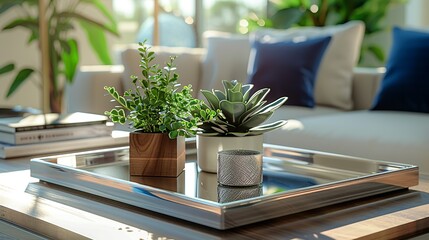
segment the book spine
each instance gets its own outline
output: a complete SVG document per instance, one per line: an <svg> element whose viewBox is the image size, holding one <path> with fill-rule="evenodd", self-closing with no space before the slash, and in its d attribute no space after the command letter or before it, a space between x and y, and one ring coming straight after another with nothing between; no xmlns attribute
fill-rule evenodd
<svg viewBox="0 0 429 240"><path fill-rule="evenodd" d="M68 140L83 138L97 137L102 136L106 136L110 135L113 129L113 126L109 126L105 124L99 124L97 125L92 125L72 127L62 128L57 128L37 130L31 131L20 132L13 134L9 134L12 136L7 139L2 137L1 141L6 143L18 145L50 142Z"/></svg>
<svg viewBox="0 0 429 240"><path fill-rule="evenodd" d="M41 125L35 126L17 127L15 128L15 132L23 132L39 130L48 129L68 128L74 127L85 126L95 125L106 124L107 122L107 120L101 120L103 121L85 122L72 123L64 124L55 124Z"/></svg>

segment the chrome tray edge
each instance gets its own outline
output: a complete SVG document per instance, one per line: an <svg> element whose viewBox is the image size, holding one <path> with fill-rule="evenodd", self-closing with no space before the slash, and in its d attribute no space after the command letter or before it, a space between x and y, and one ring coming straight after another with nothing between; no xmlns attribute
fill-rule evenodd
<svg viewBox="0 0 429 240"><path fill-rule="evenodd" d="M31 176L41 180L121 202L142 208L221 230L228 229L244 225L330 205L406 188L417 185L419 176L417 166L402 164L403 168L392 171L387 171L319 185L312 187L307 187L294 191L251 198L230 203L217 203L201 199L196 200L178 193L152 187L133 182L102 175L84 170L52 163L46 161L41 158L37 158L30 161ZM278 147L279 149L294 150L293 148ZM306 153L315 153L310 151Z"/></svg>

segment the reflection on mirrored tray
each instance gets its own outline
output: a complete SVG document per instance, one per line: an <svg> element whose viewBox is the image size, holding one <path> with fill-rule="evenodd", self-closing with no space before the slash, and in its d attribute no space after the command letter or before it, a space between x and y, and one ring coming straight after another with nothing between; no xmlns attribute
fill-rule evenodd
<svg viewBox="0 0 429 240"><path fill-rule="evenodd" d="M274 148L265 148L264 157L263 183L259 186L247 187L229 187L218 185L216 174L199 171L194 155L187 156L185 171L176 178L168 177L151 177L129 176L128 148L118 148L112 151L102 151L83 154L63 156L46 160L50 162L69 167L76 168L102 175L120 179L151 187L179 193L191 197L221 203L226 203L273 194L286 192L327 183L350 179L375 173L400 169L405 166L337 155L299 152Z"/></svg>
<svg viewBox="0 0 429 240"><path fill-rule="evenodd" d="M217 180L217 175L213 173L209 173L198 171L197 164L193 162L186 163L185 171L177 177L151 177L129 176L129 164L121 164L114 165L110 164L99 165L98 167L92 167L85 170L101 175L112 177L156 188L179 193L184 194L189 197L196 198L200 198L211 201L223 203L251 198L281 192L289 191L295 189L317 185L318 181L314 178L286 172L270 171L264 171L263 183L261 186L243 187L227 187L218 185Z"/></svg>

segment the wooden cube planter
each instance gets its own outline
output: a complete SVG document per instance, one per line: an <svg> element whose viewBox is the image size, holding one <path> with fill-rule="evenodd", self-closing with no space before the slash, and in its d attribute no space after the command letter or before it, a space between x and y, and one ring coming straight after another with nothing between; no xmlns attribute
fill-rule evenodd
<svg viewBox="0 0 429 240"><path fill-rule="evenodd" d="M179 137L175 139L169 139L168 134L158 133L154 133L130 132L129 147L130 175L139 176L152 176L173 177L177 177L184 170L186 153L185 148L185 137Z"/></svg>

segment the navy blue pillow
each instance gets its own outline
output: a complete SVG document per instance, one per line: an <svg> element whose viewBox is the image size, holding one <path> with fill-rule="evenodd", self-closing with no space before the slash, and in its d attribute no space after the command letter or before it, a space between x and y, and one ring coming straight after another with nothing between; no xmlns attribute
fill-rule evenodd
<svg viewBox="0 0 429 240"><path fill-rule="evenodd" d="M408 30L395 27L393 30L393 43L388 61L386 67L386 73L381 83L381 87L373 103L372 110L386 110L405 111L429 113L429 33L412 30Z"/></svg>
<svg viewBox="0 0 429 240"><path fill-rule="evenodd" d="M281 97L288 96L287 105L293 105L309 107L314 107L315 103L314 96L314 87L318 69L324 53L329 44L331 37L327 37L313 38L301 42L287 41L272 43L266 43L259 41L255 41L252 45L252 50L250 59L251 69L248 82L254 84L253 91L263 88L271 88L266 98L269 103Z"/></svg>

